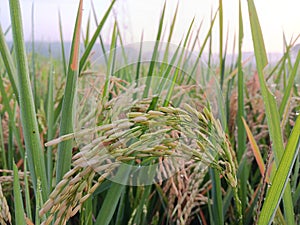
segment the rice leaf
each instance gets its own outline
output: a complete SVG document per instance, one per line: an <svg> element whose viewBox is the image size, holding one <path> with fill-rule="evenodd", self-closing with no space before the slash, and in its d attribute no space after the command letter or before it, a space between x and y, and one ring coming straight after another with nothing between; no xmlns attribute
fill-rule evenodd
<svg viewBox="0 0 300 225"><path fill-rule="evenodd" d="M299 50L297 57L292 71L290 75L288 80L287 87L285 87L284 91L284 95L281 102L279 109L279 113L280 117L282 117L285 110L289 104L291 97L292 88L295 80L296 75L298 70L300 59L300 52Z"/></svg>
<svg viewBox="0 0 300 225"><path fill-rule="evenodd" d="M295 161L298 155L300 146L300 116L298 116L295 125L289 138L283 155L276 172L273 181L272 179L272 184L268 192L258 221L258 225L271 224L276 210L278 207L281 199L283 195L285 189Z"/></svg>
<svg viewBox="0 0 300 225"><path fill-rule="evenodd" d="M30 188L28 180L27 171L27 156L25 156L24 161L24 174L25 190L25 198L26 214L29 219L32 220L32 216L30 196Z"/></svg>
<svg viewBox="0 0 300 225"><path fill-rule="evenodd" d="M79 4L74 31L71 50L66 84L62 106L62 111L60 127L60 136L73 132L73 117L74 99L76 91L78 73L79 69L79 59L80 37L80 33L82 17L82 13L83 1L81 0ZM69 170L71 165L72 149L72 140L68 140L59 144L58 149L58 155L56 169L56 183L59 183L65 173Z"/></svg>
<svg viewBox="0 0 300 225"><path fill-rule="evenodd" d="M237 155L238 161L240 161L246 149L246 141L245 128L244 128L242 119L243 119L245 114L244 97L244 90L245 86L244 81L244 74L242 62L242 47L244 34L243 21L241 5L241 1L239 1L239 30L238 53L237 65L238 69L238 109L236 121L237 123L237 129L238 133L237 140L238 147L237 151ZM249 169L244 166L240 169L242 169L240 179L240 189L242 205L243 211L244 211L246 207L247 189L247 182L249 174Z"/></svg>
<svg viewBox="0 0 300 225"><path fill-rule="evenodd" d="M32 88L34 100L35 105L36 109L39 107L38 104L37 87L36 74L36 68L35 61L36 57L35 46L35 39L34 32L35 34L34 25L34 2L32 2L31 13L31 25L32 29L31 36L31 46L32 50L31 55L31 76L30 76Z"/></svg>
<svg viewBox="0 0 300 225"><path fill-rule="evenodd" d="M121 165L116 175L120 181L120 183L114 183L113 182L105 198L99 213L98 214L95 224L108 225L110 222L116 209L122 193L125 189L126 186L122 184L121 183L126 183L129 175L130 170L128 170L128 168L122 164Z"/></svg>
<svg viewBox="0 0 300 225"><path fill-rule="evenodd" d="M33 95L30 83L28 64L26 56L24 39L23 36L22 17L21 15L20 4L18 0L13 0L9 2L10 4L10 9L12 26L14 45L15 43L16 58L18 74L19 90L19 100L21 112L21 119L23 132L24 134L25 144L28 156L28 163L33 182L33 184L36 194L36 190L37 178L41 179L41 184L43 196L43 200L46 201L47 197L48 189L48 183L45 175L46 171L44 159L44 154L39 135L38 125L36 117L35 107L33 97Z"/></svg>
<svg viewBox="0 0 300 225"><path fill-rule="evenodd" d="M7 95L3 82L0 82L0 91L2 99L2 103L10 119L9 120L9 126L13 127L12 128L13 135L14 135L16 139L17 145L20 151L22 157L25 157L23 145L21 142L21 139L20 134L16 126L14 118L15 118L14 113L11 108L10 105L10 100ZM4 158L5 160L5 157Z"/></svg>
<svg viewBox="0 0 300 225"><path fill-rule="evenodd" d="M46 113L47 119L47 125L48 129L47 134L47 140L52 140L54 137L54 93L53 74L53 67L52 62L49 69L48 83L47 102L47 115ZM47 175L49 187L50 191L52 186L53 172L53 161L52 146L48 146L47 149L46 166L47 164Z"/></svg>
<svg viewBox="0 0 300 225"><path fill-rule="evenodd" d="M61 47L62 60L64 75L67 76L67 65L65 53L65 48L64 43L63 32L62 23L60 10L59 12L58 10L59 24L60 39Z"/></svg>
<svg viewBox="0 0 300 225"><path fill-rule="evenodd" d="M16 72L17 70L14 63L13 59L11 55L8 47L6 43L4 34L2 28L1 23L0 26L0 51L6 70L7 73L10 81L12 85L13 91L17 97L19 92L18 89L18 77L16 76L17 72ZM16 100L19 101L19 99Z"/></svg>
<svg viewBox="0 0 300 225"><path fill-rule="evenodd" d="M103 104L107 101L109 92L109 84L110 78L114 72L114 64L116 52L117 38L118 34L117 30L117 26L115 22L112 35L111 40L110 50L108 58L107 66L106 71L106 75L105 84L103 89L102 98Z"/></svg>
<svg viewBox="0 0 300 225"><path fill-rule="evenodd" d="M210 176L212 183L212 198L213 202L212 207L212 212L213 220L215 224L224 224L224 218L222 206L223 205L222 200L221 182L220 178L220 174L218 170L211 168L210 169Z"/></svg>
<svg viewBox="0 0 300 225"><path fill-rule="evenodd" d="M164 20L164 16L166 7L166 3L165 1L164 6L161 15L159 23L159 26L156 38L155 46L154 47L150 64L147 76L146 85L144 89L143 95L143 99L144 98L148 97L149 91L151 84L154 67L156 63L156 59L158 55L158 49L161 38L163 25Z"/></svg>
<svg viewBox="0 0 300 225"><path fill-rule="evenodd" d="M24 215L25 215L23 203L21 193L18 169L14 162L13 164L13 175L14 173L13 180L13 188L14 198L15 220L16 224L21 225L26 225Z"/></svg>
<svg viewBox="0 0 300 225"><path fill-rule="evenodd" d="M104 16L103 17L91 39L84 52L80 60L79 67L79 74L81 73L87 61L93 47L96 42L97 38L98 38L101 31L111 11L113 6L116 1L117 0L113 0L110 5L108 9L106 11Z"/></svg>
<svg viewBox="0 0 300 225"><path fill-rule="evenodd" d="M99 26L96 12L93 1L91 1L92 10L94 17L95 23L97 27ZM99 34L99 38L101 47L103 53L107 52L106 51L103 40L101 34ZM107 64L107 55L105 54L103 54L104 59L106 64Z"/></svg>
<svg viewBox="0 0 300 225"><path fill-rule="evenodd" d="M270 136L272 143L272 147L274 151L276 164L278 165L281 160L284 150L283 143L283 139L281 131L280 120L279 114L275 99L266 84L263 71L266 66L268 62L265 47L261 29L255 6L253 0L249 0L248 5L250 21L253 42L256 61L258 75L263 99L265 107L266 115L269 128ZM294 224L294 210L293 208L290 187L289 183L283 199L284 201L284 210L288 224Z"/></svg>
<svg viewBox="0 0 300 225"><path fill-rule="evenodd" d="M257 164L259 168L260 172L262 176L265 174L265 165L263 161L263 159L261 155L260 151L251 131L244 118L242 118L242 120L244 124L249 141L255 158ZM269 177L267 177L266 180L267 183L269 183Z"/></svg>
<svg viewBox="0 0 300 225"><path fill-rule="evenodd" d="M220 85L221 91L223 88L224 76L224 72L225 64L223 56L223 1L221 0L219 0L219 55L220 79Z"/></svg>

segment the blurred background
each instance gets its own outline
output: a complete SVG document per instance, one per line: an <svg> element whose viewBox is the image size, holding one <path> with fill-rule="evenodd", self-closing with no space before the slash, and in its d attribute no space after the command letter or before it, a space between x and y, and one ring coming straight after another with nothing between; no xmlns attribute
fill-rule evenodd
<svg viewBox="0 0 300 225"><path fill-rule="evenodd" d="M26 41L31 41L33 37L35 41L50 42L59 42L59 11L61 15L64 41L71 41L78 4L78 1L70 0L22 0L21 3L24 25L24 34ZM105 24L105 28L102 33L103 40L109 43L115 17L119 24L125 44L129 44L140 41L141 35L143 31L145 41L154 41L156 36L157 28L161 11L165 1L161 0L118 0L114 6L114 17L110 17L110 21ZM282 53L284 44L283 41L283 35L285 35L287 41L294 37L295 38L300 32L299 26L300 18L299 7L300 9L300 0L266 0L262 1L255 1L263 32L267 53ZM201 31L199 35L199 46L203 40L210 25L211 19L218 9L219 0L170 0L166 2L166 29L168 29L175 11L177 4L179 5L178 14L173 37L171 41L174 44L178 44L186 32L193 18L195 18L193 29L194 36L201 24ZM224 41L228 33L228 45L229 49L233 49L234 38L238 33L238 1L223 1L224 25ZM110 0L84 0L84 14L83 27L87 24L88 19L90 16L92 21L91 25L95 25L92 10L93 4L99 21L110 4ZM242 1L242 8L244 15L244 35L243 52L253 52L252 40L247 12L247 1ZM0 0L0 21L4 30L10 26L9 5L8 0ZM219 48L218 33L218 20L216 20L213 32L215 33L212 51L217 53ZM11 39L11 31L6 38ZM34 36L31 35L34 30Z"/></svg>

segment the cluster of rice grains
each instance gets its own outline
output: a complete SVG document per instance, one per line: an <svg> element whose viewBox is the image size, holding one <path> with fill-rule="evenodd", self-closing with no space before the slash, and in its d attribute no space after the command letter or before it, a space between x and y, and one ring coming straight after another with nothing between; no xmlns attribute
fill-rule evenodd
<svg viewBox="0 0 300 225"><path fill-rule="evenodd" d="M117 97L105 105L102 114L105 118L103 123L95 128L81 130L77 133L64 136L51 142L56 143L71 137L76 137L83 141L85 136L89 137L80 150L73 158L73 168L64 176L62 181L55 188L48 200L40 211L40 217L50 211L49 215L43 224L50 224L54 218L56 224L63 224L80 210L82 204L98 187L106 178L119 183L114 177L122 165L127 165L131 170L126 184L141 185L157 183L161 184L163 180L168 179L182 169L186 169L192 166L199 176L195 182L191 184L192 190L195 185L199 185L207 171L208 166L217 168L233 188L237 186L235 157L229 142L219 122L205 106L201 111L195 109L186 103L181 107L163 106L159 100L154 110L148 110L154 98L133 101L130 107L120 109L120 113L116 113ZM192 205L186 204L185 208L181 209L177 206L173 211L184 210L186 215L190 214ZM190 198L193 203L197 198L196 193L191 192Z"/></svg>
<svg viewBox="0 0 300 225"><path fill-rule="evenodd" d="M5 196L3 195L1 183L0 181L0 224L2 225L11 224L11 216L7 202Z"/></svg>

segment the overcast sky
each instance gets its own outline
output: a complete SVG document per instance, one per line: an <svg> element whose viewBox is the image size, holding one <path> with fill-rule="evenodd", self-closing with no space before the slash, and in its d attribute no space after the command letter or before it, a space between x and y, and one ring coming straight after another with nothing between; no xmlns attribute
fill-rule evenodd
<svg viewBox="0 0 300 225"><path fill-rule="evenodd" d="M78 4L78 0L20 0L21 4L24 24L24 35L26 40L31 40L31 30L32 32L31 20L32 2L34 2L34 19L35 39L43 41L59 41L58 14L58 10L60 10L63 24L63 32L65 40L71 40ZM164 1L160 0L119 0L114 8L114 17L111 13L111 18L106 25L102 33L105 39L109 40L113 23L113 18L116 17L119 22L124 42L128 44L139 41L142 31L144 32L144 40L151 41L155 40L160 15ZM300 0L256 0L255 2L263 31L266 47L268 52L282 52L283 46L283 31L288 41L300 33ZM200 44L204 38L209 28L211 11L215 12L218 7L218 0L167 0L166 23L168 28L174 12L177 2L179 2L179 11L172 42L175 44L179 42L186 32L193 17L195 17L195 32L203 19L203 24L200 37ZM233 44L234 35L238 33L238 0L223 0L224 14L224 33L229 32L229 42ZM245 31L244 44L244 51L252 51L252 42L248 17L247 0L242 0L243 6L244 27ZM0 0L0 20L3 30L7 29L10 23L9 12L9 0ZM99 20L109 5L110 0L93 0ZM91 10L91 0L84 0L84 14L83 26L85 26L88 17ZM215 28L214 33L214 51L218 51L218 32ZM11 35L7 34L7 39L11 39ZM216 28L218 27L218 23L216 23Z"/></svg>

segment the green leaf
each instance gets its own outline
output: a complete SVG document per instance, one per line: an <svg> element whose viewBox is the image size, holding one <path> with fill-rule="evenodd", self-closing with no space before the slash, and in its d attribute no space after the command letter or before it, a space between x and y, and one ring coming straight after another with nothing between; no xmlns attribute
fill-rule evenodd
<svg viewBox="0 0 300 225"><path fill-rule="evenodd" d="M289 77L287 86L284 91L284 95L281 102L279 110L280 117L282 117L284 113L285 110L289 104L291 98L293 83L294 85L295 78L297 74L298 69L300 60L300 52L299 50L297 57L292 71Z"/></svg>
<svg viewBox="0 0 300 225"><path fill-rule="evenodd" d="M81 0L79 4L77 16L74 31L71 50L66 84L62 106L62 113L60 127L60 136L73 132L73 117L74 99L76 91L78 73L79 69L79 55L80 39L80 35L82 16L82 9L83 1ZM56 183L59 183L65 173L69 170L71 165L72 149L72 140L68 140L60 143L58 147L58 154L56 170Z"/></svg>
<svg viewBox="0 0 300 225"><path fill-rule="evenodd" d="M19 178L18 169L14 162L13 164L13 175L14 173L13 180L13 189L14 197L15 215L15 224L21 225L25 225L25 219L24 215L25 215L23 203L21 193Z"/></svg>
<svg viewBox="0 0 300 225"><path fill-rule="evenodd" d="M264 103L267 120L269 129L269 133L272 143L272 147L274 151L276 165L278 165L281 160L284 150L283 143L283 139L281 131L279 111L278 110L275 99L271 92L269 90L266 84L263 71L268 62L265 47L262 33L260 25L255 6L253 0L248 0L248 5L252 36L254 48L257 69L261 90ZM288 183L287 188L283 198L285 216L289 225L294 224L294 212L290 188L290 186Z"/></svg>
<svg viewBox="0 0 300 225"><path fill-rule="evenodd" d="M32 220L31 202L30 199L30 188L28 180L27 171L27 156L25 156L24 161L24 174L25 190L25 198L26 214L29 219Z"/></svg>
<svg viewBox="0 0 300 225"><path fill-rule="evenodd" d="M219 60L220 66L219 64L220 70L220 86L221 90L223 89L224 75L224 69L225 63L223 57L223 4L222 0L219 0Z"/></svg>
<svg viewBox="0 0 300 225"><path fill-rule="evenodd" d="M272 184L267 194L258 222L259 225L271 224L273 218L278 207L286 186L288 184L288 180L292 170L295 160L298 156L300 145L300 116L298 116L295 125L289 138L282 158L279 165L274 177Z"/></svg>
<svg viewBox="0 0 300 225"><path fill-rule="evenodd" d="M257 63L257 67L261 69L263 69L268 63L267 56L262 33L261 28L256 10L253 0L248 0L248 5L250 21L252 36L255 53L255 55Z"/></svg>
<svg viewBox="0 0 300 225"><path fill-rule="evenodd" d="M37 180L40 177L43 196L43 200L46 201L48 192L48 184L46 176L46 171L44 159L44 152L41 144L36 116L35 108L31 86L30 82L28 65L27 58L25 50L25 45L23 36L22 17L21 15L20 4L18 0L13 0L9 2L10 4L10 8L12 27L14 44L16 53L16 58L18 75L19 89L19 100L21 115L21 119L22 127L24 135L26 150L28 155L28 163L30 172L32 177L34 189L36 194Z"/></svg>
<svg viewBox="0 0 300 225"><path fill-rule="evenodd" d="M93 47L96 42L96 41L99 36L102 29L111 11L113 6L116 1L117 0L113 0L110 5L108 9L106 10L105 15L104 15L95 32L91 39L91 40L87 46L80 60L79 73L80 74L85 65L85 64L87 61Z"/></svg>
<svg viewBox="0 0 300 225"><path fill-rule="evenodd" d="M244 97L244 90L245 86L244 81L244 74L242 62L242 46L244 34L243 21L241 3L239 0L239 30L238 53L238 59L237 63L238 71L238 109L236 121L237 125L237 142L238 146L237 153L237 158L240 162L242 158L246 149L246 134L242 119L243 119L245 114ZM241 175L239 176L240 182L240 196L242 204L242 210L245 211L247 202L247 182L249 175L249 169L243 164L241 171Z"/></svg>
<svg viewBox="0 0 300 225"><path fill-rule="evenodd" d="M156 63L156 59L158 54L158 49L161 38L162 33L162 29L163 25L165 12L166 6L166 2L165 2L162 13L160 18L158 31L154 48L148 72L147 76L146 85L146 86L143 93L143 98L144 98L148 97L149 91L151 84L154 67Z"/></svg>
<svg viewBox="0 0 300 225"><path fill-rule="evenodd" d="M117 40L118 33L117 30L117 25L115 22L111 39L110 50L108 58L107 68L106 69L106 73L105 86L104 86L102 95L103 103L104 104L108 98L109 90L110 77L113 75L114 71L115 60Z"/></svg>
<svg viewBox="0 0 300 225"><path fill-rule="evenodd" d="M54 93L53 74L53 67L52 63L51 63L49 71L48 82L47 102L47 125L48 129L47 134L47 140L52 140L54 137ZM49 187L49 191L50 190L52 186L53 172L53 167L52 146L48 146L47 149L47 155L46 159L47 167L47 175Z"/></svg>
<svg viewBox="0 0 300 225"><path fill-rule="evenodd" d="M12 85L13 90L16 96L18 96L18 82L16 74L17 69L16 69L11 55L8 47L5 41L5 37L2 30L1 23L0 26L0 51L6 70L7 73L10 81ZM19 99L16 100L19 101Z"/></svg>
<svg viewBox="0 0 300 225"><path fill-rule="evenodd" d="M9 120L9 125L12 127L13 133L16 139L17 145L20 151L22 157L25 157L24 150L19 131L16 126L14 117L15 119L14 113L11 108L10 105L10 101L12 100L8 98L7 93L4 86L3 82L0 82L0 91L2 99L2 104L3 104L8 115L10 119Z"/></svg>
<svg viewBox="0 0 300 225"><path fill-rule="evenodd" d="M212 208L212 214L216 225L220 225L224 224L224 218L222 206L222 194L221 185L220 174L218 170L211 168L210 169L210 175L212 183L212 197L213 201Z"/></svg>
<svg viewBox="0 0 300 225"><path fill-rule="evenodd" d="M121 165L116 175L116 179L121 181L119 182L121 183L112 183L112 184L105 198L99 213L98 214L95 224L108 225L110 222L116 209L122 193L126 186L122 183L126 183L129 175L130 170L128 170L128 168L122 164Z"/></svg>
<svg viewBox="0 0 300 225"><path fill-rule="evenodd" d="M67 66L65 52L64 42L63 35L63 30L62 25L61 14L59 10L58 14L59 18L59 24L60 40L61 46L62 60L64 75L67 76Z"/></svg>

